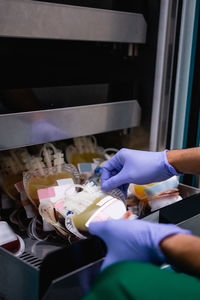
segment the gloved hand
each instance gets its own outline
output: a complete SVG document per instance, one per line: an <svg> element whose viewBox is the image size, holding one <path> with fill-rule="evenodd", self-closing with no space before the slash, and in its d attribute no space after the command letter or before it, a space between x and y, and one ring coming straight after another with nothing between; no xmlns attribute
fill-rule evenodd
<svg viewBox="0 0 200 300"><path fill-rule="evenodd" d="M143 262L148 262L157 264L161 264L166 261L165 255L164 255L159 247L160 242L166 237L170 235L181 233L186 234L191 234L191 232L187 230L182 229L175 225L169 224L160 224L139 220L120 219L122 220L110 220L102 222L94 222L90 223L89 227L89 231L91 234L99 236L107 245L107 254L103 263L102 268L103 269L109 265L119 261L130 260L138 261Z"/></svg>
<svg viewBox="0 0 200 300"><path fill-rule="evenodd" d="M175 175L180 175L168 162L166 154L167 150L160 152L156 152L142 151L126 149L122 149L115 155L103 165L101 178L102 190L111 190L117 187L121 187L122 191L127 190L127 185L125 184L132 183L139 184L141 185L165 180Z"/></svg>

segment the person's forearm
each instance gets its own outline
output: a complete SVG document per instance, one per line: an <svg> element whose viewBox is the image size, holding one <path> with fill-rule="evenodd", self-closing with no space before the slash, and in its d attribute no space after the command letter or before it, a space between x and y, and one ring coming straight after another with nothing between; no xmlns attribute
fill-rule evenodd
<svg viewBox="0 0 200 300"><path fill-rule="evenodd" d="M200 238L191 235L181 234L175 234L177 235L173 235L166 238L160 243L160 247L162 251L165 255L169 262L182 271L195 276L200 277Z"/></svg>
<svg viewBox="0 0 200 300"><path fill-rule="evenodd" d="M181 173L190 174L200 174L200 147L196 147L196 148L183 149L179 150L171 150L167 152L167 158L169 163L175 168L177 172Z"/></svg>

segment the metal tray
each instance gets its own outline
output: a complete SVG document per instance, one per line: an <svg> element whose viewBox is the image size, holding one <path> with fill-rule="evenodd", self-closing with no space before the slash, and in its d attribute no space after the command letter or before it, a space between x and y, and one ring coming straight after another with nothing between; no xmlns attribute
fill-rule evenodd
<svg viewBox="0 0 200 300"><path fill-rule="evenodd" d="M14 148L30 145L53 141L66 139L81 136L88 135L139 126L141 117L141 108L137 100L129 100L127 101L113 102L109 103L90 105L71 107L57 109L9 114L0 115L0 128L6 128L6 130L0 130L0 150L4 150Z"/></svg>
<svg viewBox="0 0 200 300"><path fill-rule="evenodd" d="M121 42L122 43L145 43L147 26L143 15L135 13L122 12L84 7L40 2L17 0L0 0L0 36L9 37L37 38L54 39L80 40L91 41Z"/></svg>
<svg viewBox="0 0 200 300"><path fill-rule="evenodd" d="M162 208L144 217L143 216L143 220L151 221L152 222L171 223L176 224L181 227L191 230L195 234L200 236L200 189L182 184L179 184L179 189L181 197L182 195L183 200Z"/></svg>
<svg viewBox="0 0 200 300"><path fill-rule="evenodd" d="M16 297L21 300L54 299L58 297L70 295L70 299L80 299L89 288L93 279L99 270L102 260L105 254L105 247L101 240L97 238L93 238L77 242L69 246L61 246L51 243L34 241L29 238L25 239L26 250L20 257L16 257L12 254L0 247L0 259L1 263L0 274L0 300L16 300Z"/></svg>
<svg viewBox="0 0 200 300"><path fill-rule="evenodd" d="M16 257L0 247L0 259L1 263L0 274L0 299L15 300L17 295L17 299L24 300L26 299L35 300L41 299L46 300L53 300L56 298L67 298L77 300L81 298L89 288L92 282L99 270L106 252L105 244L100 239L94 238L80 241L68 246L63 246L56 244L44 242L40 242L26 238L25 240L26 250L20 257ZM180 184L179 188L181 195L184 199L176 203L172 204L144 217L143 219L154 222L171 222L185 228L189 228L195 234L200 235L200 189L195 188Z"/></svg>

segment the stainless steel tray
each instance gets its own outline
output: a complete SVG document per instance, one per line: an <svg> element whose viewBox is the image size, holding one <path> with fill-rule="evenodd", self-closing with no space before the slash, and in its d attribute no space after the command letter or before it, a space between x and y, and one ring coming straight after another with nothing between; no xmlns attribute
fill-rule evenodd
<svg viewBox="0 0 200 300"><path fill-rule="evenodd" d="M183 200L180 201L156 211L144 217L143 216L143 220L151 221L152 222L156 222L156 223L160 221L160 217L163 211L169 210L169 213L166 214L170 214L170 209L171 211L171 216L176 208L176 213L179 214L179 219L183 219L180 223L178 220L173 219L174 223L175 223L180 226L191 230L194 234L200 235L200 218L198 218L200 207L200 189L186 185L182 184L179 184L179 188L180 194L183 199ZM193 216L190 218L185 217L181 211L181 208L184 207L184 201L187 201L187 206L189 202L189 208L188 208L190 211L190 204L189 199L196 195L197 202L196 202L198 205L198 193L199 195L199 207L192 207L192 200L191 203L191 209L194 211L190 213L188 210L188 215L192 214ZM165 219L161 221L165 222Z"/></svg>
<svg viewBox="0 0 200 300"><path fill-rule="evenodd" d="M128 101L123 101L100 104L80 106L56 109L19 113L8 114L0 115L0 128L6 129L0 131L0 150L15 148L30 145L37 144L70 138L74 137L94 134L127 128L139 126L141 117L141 109L137 100L130 100Z"/></svg>
<svg viewBox="0 0 200 300"><path fill-rule="evenodd" d="M26 246L24 254L20 257L16 257L0 247L0 260L1 264L0 273L0 299L15 300L17 295L17 299L24 300L26 299L35 300L41 299L46 300L53 300L56 298L69 298L75 300L80 299L89 288L99 270L105 254L105 246L100 239L96 238L81 241L68 246L44 242L39 242L26 237L25 242ZM184 203L185 200L189 201L193 197L199 197L199 201L198 212L200 209L200 189L195 188L180 184L180 193L184 199L176 203ZM195 233L199 234L200 222L200 212L193 216L194 217L177 224L183 227L191 229ZM159 216L161 209L143 218L145 220L159 222ZM172 203L168 208L174 208ZM198 227L198 232L195 231Z"/></svg>
<svg viewBox="0 0 200 300"><path fill-rule="evenodd" d="M0 260L1 264L0 273L0 299L11 300L21 299L19 300L55 299L55 297L66 297L70 295L70 299L76 300L80 299L89 288L93 279L98 272L104 255L105 255L105 248L103 244L98 238L94 238L78 242L70 246L61 246L43 242L38 242L27 238L25 241L26 245L26 250L20 257L16 257L12 254L0 247Z"/></svg>

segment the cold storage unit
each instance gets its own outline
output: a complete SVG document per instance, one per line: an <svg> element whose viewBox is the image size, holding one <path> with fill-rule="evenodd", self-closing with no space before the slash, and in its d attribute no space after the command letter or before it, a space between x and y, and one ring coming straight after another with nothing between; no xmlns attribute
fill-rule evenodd
<svg viewBox="0 0 200 300"><path fill-rule="evenodd" d="M132 1L128 2L106 1L79 1L78 6L72 1L44 1L0 0L0 53L3 78L1 83L0 100L0 125L5 130L0 130L0 149L3 150L63 140L96 133L103 146L128 147L140 149L163 150L167 146L167 137L172 121L169 116L170 107L173 107L177 60L179 53L179 38L181 30L185 1ZM21 299L55 299L55 297L68 297L72 299L79 299L89 287L92 279L98 271L106 249L99 239L91 239L67 245L32 240L23 236L26 244L25 253L18 258L4 250L0 250L2 266L0 274L1 280L0 295L2 299L15 299L17 294ZM195 8L196 1L191 1L190 8ZM15 282L11 290L10 282Z"/></svg>

